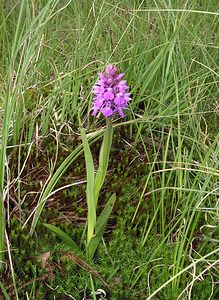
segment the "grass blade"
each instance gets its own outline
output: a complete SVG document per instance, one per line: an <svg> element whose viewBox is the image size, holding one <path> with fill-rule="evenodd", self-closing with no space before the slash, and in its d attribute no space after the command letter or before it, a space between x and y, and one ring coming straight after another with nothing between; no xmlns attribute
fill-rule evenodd
<svg viewBox="0 0 219 300"><path fill-rule="evenodd" d="M0 282L0 287L2 291L5 298L5 300L11 300L10 297L7 292L3 284Z"/></svg>

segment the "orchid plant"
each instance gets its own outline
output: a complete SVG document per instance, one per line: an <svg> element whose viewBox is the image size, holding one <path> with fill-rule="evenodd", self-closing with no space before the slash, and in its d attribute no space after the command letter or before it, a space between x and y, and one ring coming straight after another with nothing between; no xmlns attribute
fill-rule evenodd
<svg viewBox="0 0 219 300"><path fill-rule="evenodd" d="M107 222L112 211L116 198L115 192L110 198L98 218L96 212L100 191L102 187L107 173L110 151L112 142L113 128L112 123L114 116L118 115L122 117L125 115L124 111L126 110L131 99L130 94L127 92L129 88L126 84L126 80L123 79L126 74L118 73L117 67L113 65L108 65L104 73L98 73L99 79L92 89L94 96L93 104L91 109L93 117L102 114L106 119L106 127L99 155L99 165L97 171L95 172L94 164L88 140L79 116L80 129L85 156L87 180L87 184L86 195L88 211L86 228L87 232L86 250L88 259L92 259L95 252L103 236ZM73 240L62 231L54 226L49 224L43 224L47 227L61 237L64 241L73 246L75 246Z"/></svg>
<svg viewBox="0 0 219 300"><path fill-rule="evenodd" d="M119 74L115 65L108 65L106 68L105 73L99 73L99 79L94 87L93 86L94 99L92 107L92 115L102 114L106 119L106 127L99 155L99 164L96 174L95 171L92 156L86 136L83 128L81 128L81 134L84 148L87 174L87 203L88 207L87 228L87 249L88 257L92 258L102 237L110 214L114 205L116 196L114 193L111 197L97 220L96 211L98 202L99 194L105 179L107 171L112 140L113 131L112 122L114 116L118 114L122 117L124 117L124 111L127 107L131 98L129 93L127 93L128 87L125 80L122 78L126 75L122 73Z"/></svg>

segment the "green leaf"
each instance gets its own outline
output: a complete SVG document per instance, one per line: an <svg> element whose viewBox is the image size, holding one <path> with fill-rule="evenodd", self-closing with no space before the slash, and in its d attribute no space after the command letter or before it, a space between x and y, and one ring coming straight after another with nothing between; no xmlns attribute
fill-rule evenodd
<svg viewBox="0 0 219 300"><path fill-rule="evenodd" d="M114 193L109 199L106 205L102 211L96 223L95 229L95 233L98 233L106 224L114 206L116 198L116 194Z"/></svg>
<svg viewBox="0 0 219 300"><path fill-rule="evenodd" d="M114 193L109 199L106 205L100 215L97 221L95 228L95 234L91 239L87 247L87 255L90 260L93 256L103 236L106 226L107 222L112 211L113 207L115 203L116 198L116 194Z"/></svg>
<svg viewBox="0 0 219 300"><path fill-rule="evenodd" d="M99 165L95 178L94 194L95 196L95 205L97 205L98 201L99 194L105 179L107 171L109 159L109 157L112 141L113 129L112 125L112 121L111 119L107 119L107 126L105 131L103 140L100 151L99 158Z"/></svg>
<svg viewBox="0 0 219 300"><path fill-rule="evenodd" d="M89 243L90 239L93 237L94 233L94 229L96 222L96 208L94 194L94 178L95 172L93 160L92 155L87 137L81 123L80 117L79 115L79 120L81 136L82 138L83 146L85 157L86 166L87 184L87 189L86 194L88 210L88 220L87 239L87 243Z"/></svg>
<svg viewBox="0 0 219 300"><path fill-rule="evenodd" d="M64 241L65 243L73 248L77 248L75 249L80 250L78 246L72 239L72 238L63 231L55 226L51 224L48 224L44 223L43 225L47 228L54 233Z"/></svg>

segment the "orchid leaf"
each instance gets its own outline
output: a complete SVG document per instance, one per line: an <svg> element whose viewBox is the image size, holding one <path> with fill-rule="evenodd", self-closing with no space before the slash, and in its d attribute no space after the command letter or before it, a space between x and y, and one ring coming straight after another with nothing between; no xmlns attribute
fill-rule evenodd
<svg viewBox="0 0 219 300"><path fill-rule="evenodd" d="M108 166L110 150L111 149L112 139L113 132L112 121L113 120L109 119L107 121L107 126L105 131L103 140L100 151L99 158L99 166L96 173L95 180L94 192L95 198L95 205L97 205L98 199L99 194L106 176Z"/></svg>
<svg viewBox="0 0 219 300"><path fill-rule="evenodd" d="M79 118L80 130L82 139L85 158L86 167L87 181L87 187L86 194L88 210L88 219L87 242L88 244L90 240L94 234L94 229L96 222L96 208L94 194L94 180L95 172L93 160L92 155L87 137L84 129L82 126L81 121L79 116Z"/></svg>
<svg viewBox="0 0 219 300"><path fill-rule="evenodd" d="M116 194L114 193L109 199L106 205L100 215L97 221L95 228L95 234L91 239L87 247L87 255L90 260L94 255L97 248L103 236L107 223L108 220L114 206L116 198Z"/></svg>
<svg viewBox="0 0 219 300"><path fill-rule="evenodd" d="M48 224L44 223L43 225L58 236L60 238L68 245L72 247L73 249L77 248L75 249L79 250L79 248L77 244L73 241L73 239L62 230L54 225L50 224Z"/></svg>

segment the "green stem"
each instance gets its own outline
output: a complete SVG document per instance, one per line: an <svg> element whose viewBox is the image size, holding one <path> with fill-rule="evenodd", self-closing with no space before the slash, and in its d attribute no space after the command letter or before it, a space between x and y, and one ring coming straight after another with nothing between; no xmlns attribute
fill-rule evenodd
<svg viewBox="0 0 219 300"><path fill-rule="evenodd" d="M113 119L109 118L107 120L107 124L103 140L100 151L99 158L99 165L95 178L94 194L95 200L95 205L97 206L99 194L105 179L107 171L109 159L109 157L112 141L113 129L112 124L112 120Z"/></svg>

